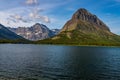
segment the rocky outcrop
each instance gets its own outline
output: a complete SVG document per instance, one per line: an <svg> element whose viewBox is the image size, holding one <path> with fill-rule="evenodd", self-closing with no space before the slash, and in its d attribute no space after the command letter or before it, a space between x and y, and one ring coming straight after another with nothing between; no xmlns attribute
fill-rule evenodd
<svg viewBox="0 0 120 80"><path fill-rule="evenodd" d="M35 41L44 39L49 38L55 35L56 34L52 31L46 26L42 24L37 23L31 27L23 27L13 28L9 28L10 30L23 37L29 40Z"/></svg>
<svg viewBox="0 0 120 80"><path fill-rule="evenodd" d="M62 30L62 31L66 31L67 30L68 31L76 29L77 26L78 28L78 24L82 24L85 25L82 23L86 23L86 25L90 25L91 27L91 25L95 27L96 29L100 29L105 30L110 32L110 30L107 25L102 22L97 16L90 13L90 12L83 8L82 8L78 10L73 14L72 19L67 22Z"/></svg>

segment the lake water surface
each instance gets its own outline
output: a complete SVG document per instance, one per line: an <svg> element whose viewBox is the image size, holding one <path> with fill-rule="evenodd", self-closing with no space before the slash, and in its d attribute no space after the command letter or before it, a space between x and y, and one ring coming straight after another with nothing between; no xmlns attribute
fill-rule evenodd
<svg viewBox="0 0 120 80"><path fill-rule="evenodd" d="M10 79L19 80L17 79L24 80L120 80L120 48L118 47L89 47L71 46L67 46L47 45L41 45L23 44L0 44L0 80L4 79L8 80Z"/></svg>

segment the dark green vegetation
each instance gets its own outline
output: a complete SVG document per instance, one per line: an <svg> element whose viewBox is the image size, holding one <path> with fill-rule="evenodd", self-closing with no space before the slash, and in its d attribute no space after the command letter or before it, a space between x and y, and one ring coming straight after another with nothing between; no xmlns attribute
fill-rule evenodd
<svg viewBox="0 0 120 80"><path fill-rule="evenodd" d="M34 42L24 39L22 39L10 40L6 39L2 39L1 38L0 43L4 44L2 43L7 43L20 44L29 44Z"/></svg>
<svg viewBox="0 0 120 80"><path fill-rule="evenodd" d="M46 44L57 44L74 45L92 45L109 46L120 46L120 36L117 35L111 32L109 28L98 18L97 17L97 16L92 14L85 9L79 9L72 17L72 19L67 22L59 34L54 37L47 39L38 41L35 43Z"/></svg>
<svg viewBox="0 0 120 80"><path fill-rule="evenodd" d="M108 46L120 46L120 37L116 35L112 34L114 35L110 35L106 34L108 35L102 35L101 33L101 36L97 36L100 34L91 33L87 34L82 32L83 31L72 31L68 32L63 32L55 37L57 38L58 36L58 39L49 39L41 40L35 43L48 44L58 44L73 45L93 45ZM70 39L66 34L66 33L70 33L70 32L74 33L70 36L72 37ZM82 35L77 35L80 34Z"/></svg>

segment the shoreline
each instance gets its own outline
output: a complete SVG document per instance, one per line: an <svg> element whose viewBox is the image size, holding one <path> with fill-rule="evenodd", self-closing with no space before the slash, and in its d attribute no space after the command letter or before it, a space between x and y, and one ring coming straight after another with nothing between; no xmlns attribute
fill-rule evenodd
<svg viewBox="0 0 120 80"><path fill-rule="evenodd" d="M26 44L37 45L51 45L55 46L53 45L58 46L69 46L82 47L116 47L120 48L120 46L115 46L103 45L77 45L71 44L73 45L69 44L46 44L40 43L42 44L30 43L0 43L1 44L24 44L28 45Z"/></svg>

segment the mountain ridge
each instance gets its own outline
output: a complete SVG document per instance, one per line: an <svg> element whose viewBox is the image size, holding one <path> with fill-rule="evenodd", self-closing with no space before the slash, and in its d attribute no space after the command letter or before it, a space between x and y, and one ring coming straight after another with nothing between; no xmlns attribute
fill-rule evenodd
<svg viewBox="0 0 120 80"><path fill-rule="evenodd" d="M28 40L27 40L20 36L11 31L6 27L4 25L0 24L0 43L27 43Z"/></svg>
<svg viewBox="0 0 120 80"><path fill-rule="evenodd" d="M0 36L1 34L0 39L12 39L10 40L14 39L13 40L20 38L18 39L24 39L20 36L19 36L13 32L12 32L6 28L6 27L1 24L0 25Z"/></svg>
<svg viewBox="0 0 120 80"><path fill-rule="evenodd" d="M29 27L25 27L11 28L9 26L9 30L10 30L23 37L29 40L35 41L44 39L49 38L57 34L57 32L54 32L47 27L46 25L38 23L34 24L33 26Z"/></svg>

